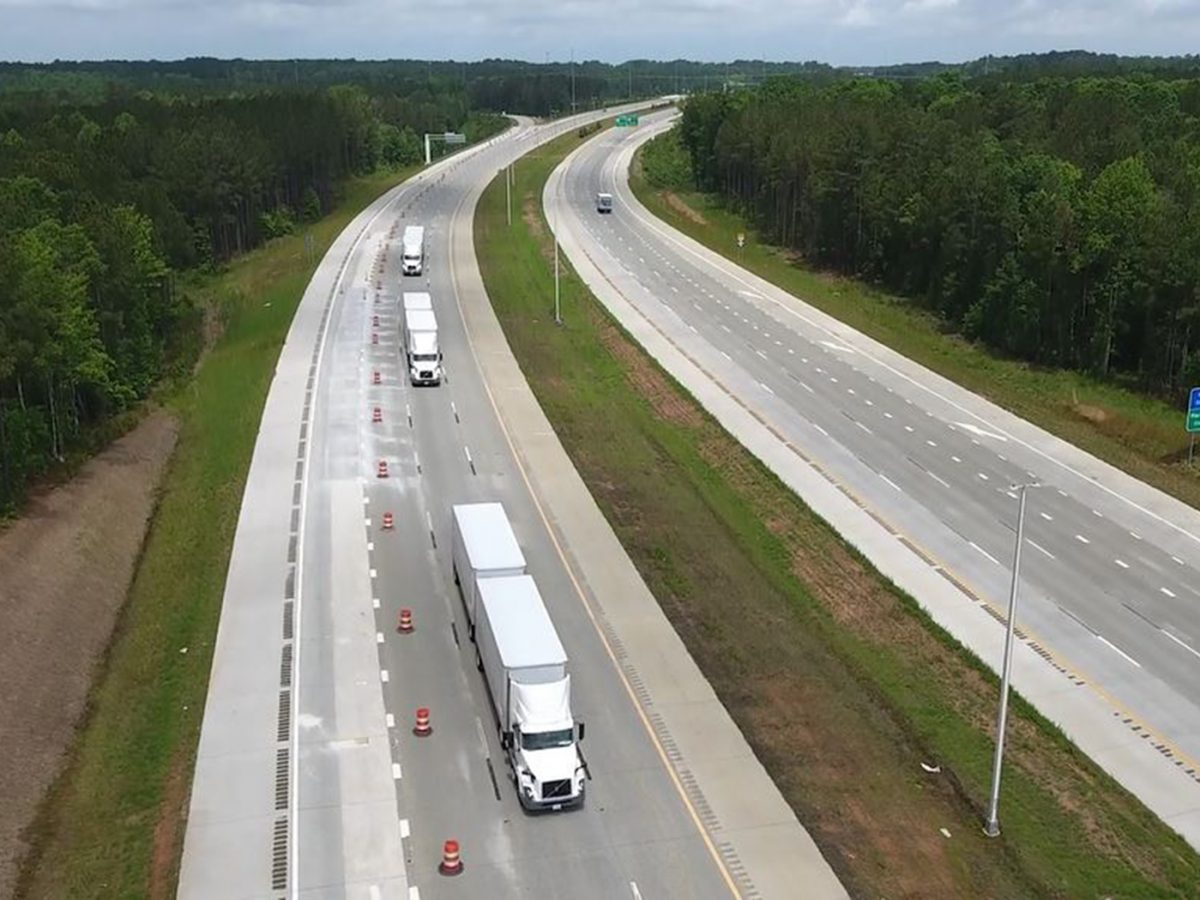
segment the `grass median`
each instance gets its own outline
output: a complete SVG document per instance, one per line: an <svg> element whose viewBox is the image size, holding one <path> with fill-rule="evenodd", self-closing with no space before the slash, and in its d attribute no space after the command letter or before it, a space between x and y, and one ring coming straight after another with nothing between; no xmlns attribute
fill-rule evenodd
<svg viewBox="0 0 1200 900"><path fill-rule="evenodd" d="M521 160L516 167L513 226L506 226L504 183L494 181L481 200L475 224L476 247L485 283L517 360L571 458L661 605L768 771L854 896L987 897L1191 897L1200 881L1200 857L1018 698L1010 723L1000 840L981 836L988 787L997 680L852 549L726 432L625 334L566 265L561 283L563 327L553 325L553 243L540 205L544 179L581 138L573 133Z"/></svg>
<svg viewBox="0 0 1200 900"><path fill-rule="evenodd" d="M182 422L179 442L169 467L132 587L92 695L87 716L66 769L53 788L32 830L33 849L22 870L17 896L31 898L135 897L168 898L175 894L190 787L226 573L244 487L263 408L281 346L311 274L302 235L280 239L235 261L225 273L190 284L222 328L192 379L163 400ZM310 227L317 261L359 210L411 172L394 172L357 179L347 184L343 200L332 213Z"/></svg>
<svg viewBox="0 0 1200 900"><path fill-rule="evenodd" d="M1184 409L1078 372L1043 368L997 355L948 331L936 317L913 302L847 277L808 268L790 252L761 241L751 222L716 198L678 185L680 149L673 131L638 150L629 179L634 194L651 212L675 228L768 281L935 372L1191 506L1200 508L1200 470L1188 465L1189 440L1184 428ZM643 164L647 154L658 154L659 170L672 176L653 184ZM746 235L745 248L738 250L737 234Z"/></svg>

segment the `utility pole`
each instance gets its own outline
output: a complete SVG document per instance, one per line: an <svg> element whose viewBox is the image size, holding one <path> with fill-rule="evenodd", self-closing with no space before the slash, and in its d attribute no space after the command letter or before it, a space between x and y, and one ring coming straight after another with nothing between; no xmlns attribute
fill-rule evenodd
<svg viewBox="0 0 1200 900"><path fill-rule="evenodd" d="M575 74L575 67L573 46L570 51L571 55L571 107L573 115L576 111L576 97Z"/></svg>
<svg viewBox="0 0 1200 900"><path fill-rule="evenodd" d="M999 836L998 810L1002 763L1004 750L1016 615L1019 589L1020 566L1027 490L1040 486L1035 482L1012 486L1019 492L1019 501L1014 556L1001 678L1001 693L998 714L996 744L993 763L990 800L983 833L990 837Z"/></svg>

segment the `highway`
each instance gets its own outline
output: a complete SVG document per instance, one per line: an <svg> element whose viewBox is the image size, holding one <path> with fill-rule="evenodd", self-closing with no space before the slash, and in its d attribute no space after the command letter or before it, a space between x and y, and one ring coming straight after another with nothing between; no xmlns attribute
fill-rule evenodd
<svg viewBox="0 0 1200 900"><path fill-rule="evenodd" d="M642 118L642 127L604 132L571 157L548 184L545 201L561 215L560 235L572 264L629 329L661 349L660 360L700 396L711 392L716 406L732 402L770 432L755 439L777 443L777 471L816 470L864 511L952 588L1000 616L1006 608L1015 538L1018 484L1039 483L1029 491L1022 558L1020 637L1063 678L1051 717L1062 721L1083 690L1106 707L1103 720L1081 727L1084 747L1122 754L1140 739L1155 749L1109 763L1129 776L1123 779L1195 844L1200 840L1200 713L1194 686L1200 682L1200 515L937 377L712 253L654 218L631 194L626 176L634 147L667 126L667 113ZM615 194L615 211L601 216L594 208L598 190ZM994 621L988 645L998 647L1004 630Z"/></svg>
<svg viewBox="0 0 1200 900"><path fill-rule="evenodd" d="M687 656L653 628L670 628L642 585L613 594L592 571L633 569L583 490L561 474L552 493L539 480L566 460L542 416L523 412L529 387L494 374L516 369L482 292L470 237L475 200L500 167L572 123L537 126L523 120L508 133L436 166L373 204L339 238L318 269L287 340L264 416L234 549L197 766L179 896L226 896L568 898L779 896L770 885L808 883L808 897L844 897L841 887L760 768L748 749ZM586 724L587 802L578 812L523 814L509 779L451 571L449 516L453 502L502 500L571 661L574 712ZM447 375L439 387L412 388L402 365L398 305L403 289L432 292ZM420 278L399 275L399 232L411 222L426 228L426 270ZM466 871L453 879L436 871L446 839L459 841ZM411 731L416 708L429 707L434 733L420 738ZM568 523L589 516L604 528L580 543ZM401 635L395 628L400 608L412 609L415 632ZM637 626L619 626L622 601L644 604L624 618ZM672 712L670 692L678 692L691 720ZM703 775L706 765L722 772L720 783Z"/></svg>

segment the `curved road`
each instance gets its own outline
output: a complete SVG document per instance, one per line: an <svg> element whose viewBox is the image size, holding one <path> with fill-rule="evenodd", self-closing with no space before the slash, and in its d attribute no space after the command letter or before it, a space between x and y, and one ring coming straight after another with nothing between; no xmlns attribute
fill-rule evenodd
<svg viewBox="0 0 1200 900"><path fill-rule="evenodd" d="M546 206L559 208L561 239L573 263L600 298L698 395L713 394L712 410L736 403L725 424L747 414L754 418L738 435L791 483L816 473L842 490L843 512L822 511L845 534L837 517L872 516L871 528L891 539L869 556L895 579L916 560L945 582L933 591L906 585L921 601L948 588L1000 621L1006 612L1018 507L1012 486L1036 480L1042 486L1029 492L1022 559L1021 646L1037 653L1018 658L1018 684L1082 745L1196 845L1200 840L1200 712L1194 687L1200 682L1200 515L893 353L697 244L652 216L632 195L626 178L634 147L668 126L669 113L642 118L642 128L609 130L588 143L561 167L547 187ZM997 659L1003 632L951 609L944 624L987 659ZM595 192L610 191L617 199L612 215L596 214Z"/></svg>
<svg viewBox="0 0 1200 900"><path fill-rule="evenodd" d="M195 778L180 888L181 897L239 896L569 898L772 896L771 885L807 883L807 897L840 897L844 893L686 657L658 628L665 620L639 581L616 594L593 571L633 569L615 542L572 471L542 482L566 461L509 355L479 282L470 235L475 201L496 170L537 144L596 115L538 127L524 121L504 135L433 167L378 201L349 226L320 265L289 334L264 415L231 564ZM533 816L521 812L508 779L449 566L449 510L454 502L502 499L571 661L575 714L587 723L588 799L581 811ZM432 292L448 376L440 387L413 389L400 362L399 292L406 289ZM409 222L426 225L426 273L418 279L398 275L398 233ZM456 879L437 874L443 840L460 841L466 872ZM411 718L418 705L432 708L433 736L414 737ZM416 633L399 636L394 626L400 607L413 609ZM579 521L601 524L581 543ZM621 613L627 599L646 605Z"/></svg>

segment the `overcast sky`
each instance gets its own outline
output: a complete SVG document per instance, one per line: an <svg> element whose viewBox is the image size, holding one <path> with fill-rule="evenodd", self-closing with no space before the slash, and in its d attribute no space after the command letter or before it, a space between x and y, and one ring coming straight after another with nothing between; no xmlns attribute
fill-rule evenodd
<svg viewBox="0 0 1200 900"><path fill-rule="evenodd" d="M170 59L196 55L257 58L328 57L445 59L516 58L533 60L599 59L612 62L635 58L818 60L849 65L931 60L959 61L983 56L1078 48L1107 52L1166 55L1200 51L1200 0L0 0L0 59L13 60L128 58Z"/></svg>

